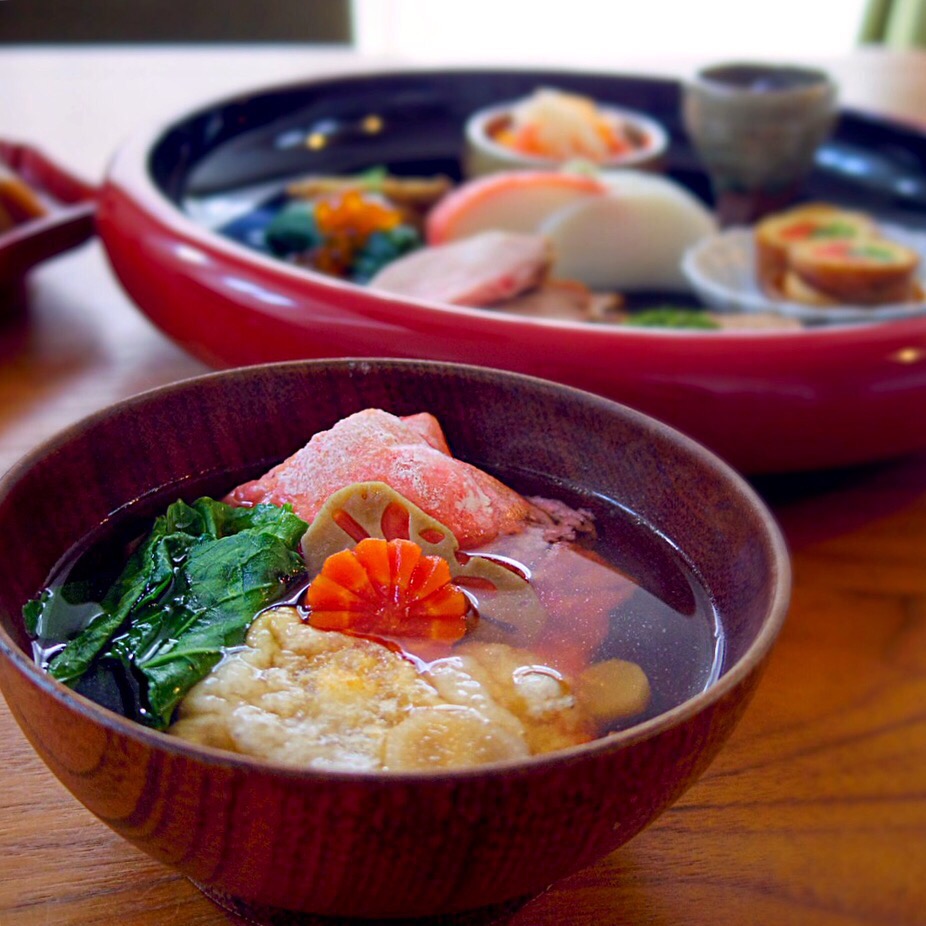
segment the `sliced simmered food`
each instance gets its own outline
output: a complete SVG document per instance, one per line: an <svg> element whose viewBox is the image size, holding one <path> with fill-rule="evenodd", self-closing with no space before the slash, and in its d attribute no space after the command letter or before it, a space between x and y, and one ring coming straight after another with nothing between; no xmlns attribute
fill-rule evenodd
<svg viewBox="0 0 926 926"><path fill-rule="evenodd" d="M491 305L513 297L538 285L547 274L552 258L548 242L542 236L499 231L487 231L465 239L415 251L388 264L371 279L370 286L375 289L423 300L478 307Z"/></svg>

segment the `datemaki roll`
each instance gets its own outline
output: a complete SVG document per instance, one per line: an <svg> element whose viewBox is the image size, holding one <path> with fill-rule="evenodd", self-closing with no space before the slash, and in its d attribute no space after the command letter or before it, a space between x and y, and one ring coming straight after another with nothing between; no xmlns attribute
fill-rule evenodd
<svg viewBox="0 0 926 926"><path fill-rule="evenodd" d="M812 203L770 216L758 224L755 230L756 270L760 286L771 295L781 295L789 265L789 252L796 245L806 242L852 241L878 235L877 227L871 218L861 213L848 211L825 203Z"/></svg>
<svg viewBox="0 0 926 926"><path fill-rule="evenodd" d="M783 286L785 297L820 305L832 304L877 305L905 302L919 297L920 289L917 274L919 259L917 252L899 243L881 237L858 240L812 240L793 247L789 253L789 267Z"/></svg>

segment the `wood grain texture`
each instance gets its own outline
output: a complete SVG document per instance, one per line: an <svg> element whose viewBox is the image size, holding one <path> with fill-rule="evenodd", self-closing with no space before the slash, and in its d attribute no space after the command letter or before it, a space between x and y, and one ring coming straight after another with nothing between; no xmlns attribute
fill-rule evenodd
<svg viewBox="0 0 926 926"><path fill-rule="evenodd" d="M553 887L511 919L513 926L628 924L646 926L770 924L809 926L920 926L926 924L926 527L926 454L884 466L762 484L793 546L796 584L792 612L755 699L732 738L700 782L657 823L615 854ZM7 297L0 327L0 464L4 469L35 444L90 411L147 387L204 371L152 329L119 292L95 243L42 267L28 280L28 304L16 310ZM217 926L237 921L204 898L189 882L138 852L85 811L46 770L0 701L0 925L5 926L106 926L115 921L150 926ZM133 122L185 106L190 85L206 95L327 65L327 59L277 52L254 57L249 72L237 57L185 58L159 96L144 93L150 60L122 56L123 81L112 78L120 58L75 57L69 75L40 53L0 55L0 73L13 94L0 100L3 128L23 137L47 139L49 150L92 175ZM926 56L913 53L895 56L866 52L833 64L849 103L926 124ZM117 84L94 111L95 132L87 129L86 99ZM670 73L688 72L684 62L654 62Z"/></svg>

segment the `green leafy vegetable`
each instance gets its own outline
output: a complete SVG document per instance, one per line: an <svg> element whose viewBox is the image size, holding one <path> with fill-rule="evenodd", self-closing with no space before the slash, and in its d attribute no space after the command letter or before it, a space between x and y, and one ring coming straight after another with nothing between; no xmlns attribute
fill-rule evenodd
<svg viewBox="0 0 926 926"><path fill-rule="evenodd" d="M308 200L298 200L288 204L273 217L265 229L265 241L271 252L280 257L305 254L326 247L325 236L319 231L315 214L315 202ZM404 254L421 246L423 240L418 230L411 225L401 224L391 229L372 232L350 262L349 277L353 282L365 284L384 266ZM372 171L364 177L364 185L374 188L383 180L379 171Z"/></svg>
<svg viewBox="0 0 926 926"><path fill-rule="evenodd" d="M353 176L362 186L378 191L382 189L383 183L387 180L390 175L388 169L383 165L378 165L369 168Z"/></svg>
<svg viewBox="0 0 926 926"><path fill-rule="evenodd" d="M630 316L625 323L630 326L647 327L657 327L681 329L698 329L711 330L720 328L719 324L703 311L698 309L691 309L669 306L664 306L640 311Z"/></svg>
<svg viewBox="0 0 926 926"><path fill-rule="evenodd" d="M380 269L397 258L421 246L422 240L418 231L412 226L401 224L387 231L380 231L372 233L357 255L351 269L351 278L353 282L363 284L369 282Z"/></svg>
<svg viewBox="0 0 926 926"><path fill-rule="evenodd" d="M288 256L294 254L301 254L321 246L323 242L323 237L318 230L314 212L314 204L308 201L300 200L292 202L279 211L268 224L265 230L265 240L269 249L277 256Z"/></svg>
<svg viewBox="0 0 926 926"><path fill-rule="evenodd" d="M240 645L257 612L281 597L289 579L305 571L298 544L308 525L285 507L261 505L248 509L234 507L203 497L190 505L178 500L156 521L149 536L136 550L83 629L50 662L49 673L71 686L102 661L117 661L129 673L143 680L147 703L140 705L141 720L160 729L168 725L174 708L194 684L210 672L227 647ZM23 609L31 629L49 625L47 610L57 606L58 595L47 590ZM59 591L64 598L74 598L67 587Z"/></svg>
<svg viewBox="0 0 926 926"><path fill-rule="evenodd" d="M37 636L39 623L43 612L49 604L52 594L51 589L45 589L37 598L30 601L24 606L23 611L24 624L27 632L32 636Z"/></svg>

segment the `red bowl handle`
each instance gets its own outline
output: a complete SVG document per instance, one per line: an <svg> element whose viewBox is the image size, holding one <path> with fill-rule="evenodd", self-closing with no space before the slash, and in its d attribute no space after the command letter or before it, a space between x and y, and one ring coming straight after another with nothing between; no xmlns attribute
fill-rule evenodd
<svg viewBox="0 0 926 926"><path fill-rule="evenodd" d="M95 234L95 215L99 190L62 167L31 145L0 139L0 161L31 188L43 195L49 208L47 213L20 223L0 234L0 287L16 283L32 266L83 243Z"/></svg>
<svg viewBox="0 0 926 926"><path fill-rule="evenodd" d="M52 160L35 147L27 144L0 139L0 159L27 184L44 192L62 204L69 205L95 200L98 195L98 188L89 184Z"/></svg>
<svg viewBox="0 0 926 926"><path fill-rule="evenodd" d="M39 263L80 245L96 233L95 218L96 205L92 201L68 206L18 226L0 236L0 286L9 284L19 279L30 269Z"/></svg>

